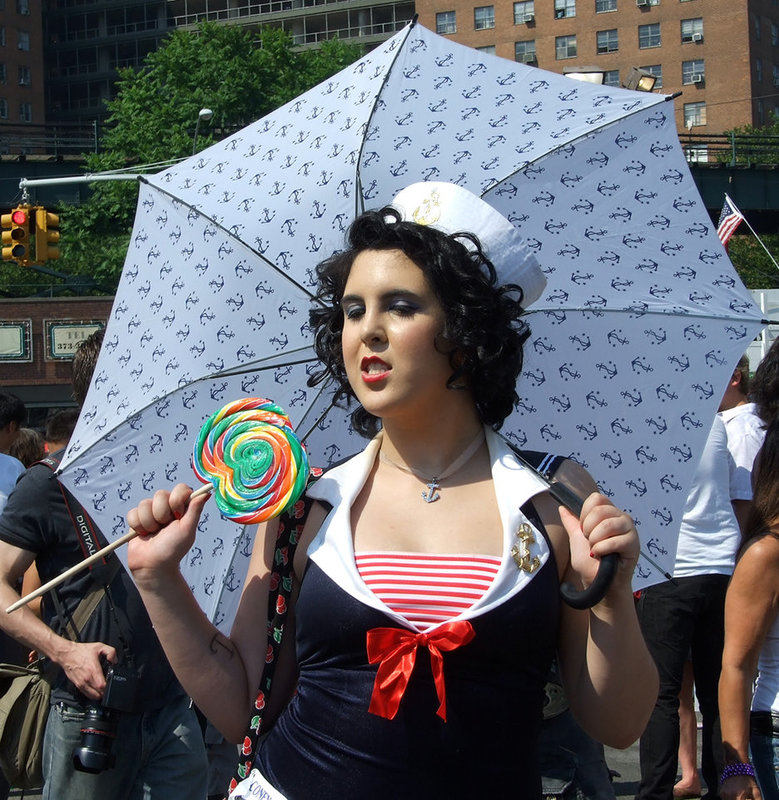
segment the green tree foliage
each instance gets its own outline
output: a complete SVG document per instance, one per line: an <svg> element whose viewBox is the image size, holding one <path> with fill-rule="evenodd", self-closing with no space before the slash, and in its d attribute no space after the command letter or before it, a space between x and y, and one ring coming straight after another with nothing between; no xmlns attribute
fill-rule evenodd
<svg viewBox="0 0 779 800"><path fill-rule="evenodd" d="M779 271L753 234L749 233L741 235L734 235L729 241L728 253L746 287L750 289L774 289L779 288ZM760 237L763 243L775 259L779 260L779 235L771 235L767 234Z"/></svg>
<svg viewBox="0 0 779 800"><path fill-rule="evenodd" d="M361 47L334 40L325 42L320 50L294 51L291 38L281 30L266 27L259 36L240 26L205 23L195 32L175 31L162 47L148 56L141 70L121 70L115 99L108 103L109 115L101 143L101 153L87 155L87 172L94 173L140 167L149 172L157 171L151 165L191 156L199 109L210 108L214 115L209 122L202 121L198 129L198 150L267 114L356 60L362 53ZM138 190L135 181L95 182L90 200L80 206L59 209L62 221L62 258L55 264L60 271L91 277L104 290L113 291L117 285L130 236Z"/></svg>
<svg viewBox="0 0 779 800"><path fill-rule="evenodd" d="M728 141L723 143L715 154L717 159L720 163L745 165L762 164L774 164L779 163L779 116L770 111L767 123L759 126L747 125L734 128L723 133Z"/></svg>

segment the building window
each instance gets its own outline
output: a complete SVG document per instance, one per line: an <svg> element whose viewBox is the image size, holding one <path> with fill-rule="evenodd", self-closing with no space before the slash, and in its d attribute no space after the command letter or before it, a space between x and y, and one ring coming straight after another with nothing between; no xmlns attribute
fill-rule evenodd
<svg viewBox="0 0 779 800"><path fill-rule="evenodd" d="M30 37L28 32L24 31L17 31L17 45L19 50L26 51L30 51Z"/></svg>
<svg viewBox="0 0 779 800"><path fill-rule="evenodd" d="M704 102L685 103L683 107L684 119L684 123L686 128L706 125L706 106Z"/></svg>
<svg viewBox="0 0 779 800"><path fill-rule="evenodd" d="M699 42L703 40L703 18L681 20L681 39L682 43Z"/></svg>
<svg viewBox="0 0 779 800"><path fill-rule="evenodd" d="M773 47L779 45L779 26L775 23L771 23L771 43Z"/></svg>
<svg viewBox="0 0 779 800"><path fill-rule="evenodd" d="M0 84L7 84L7 67L5 62L0 62Z"/></svg>
<svg viewBox="0 0 779 800"><path fill-rule="evenodd" d="M30 15L29 0L16 0L16 5L17 13L21 15Z"/></svg>
<svg viewBox="0 0 779 800"><path fill-rule="evenodd" d="M639 48L644 49L656 47L661 47L660 23L651 23L653 24L639 25L638 28Z"/></svg>
<svg viewBox="0 0 779 800"><path fill-rule="evenodd" d="M5 26L0 26L0 46L5 46L6 44L6 30Z"/></svg>
<svg viewBox="0 0 779 800"><path fill-rule="evenodd" d="M755 68L756 82L762 83L763 79L762 59L756 58L755 64Z"/></svg>
<svg viewBox="0 0 779 800"><path fill-rule="evenodd" d="M617 11L617 0L595 0L595 9L596 13L602 13L614 11Z"/></svg>
<svg viewBox="0 0 779 800"><path fill-rule="evenodd" d="M537 65L536 48L535 40L530 41L515 42L515 61L522 63Z"/></svg>
<svg viewBox="0 0 779 800"><path fill-rule="evenodd" d="M757 110L758 124L762 125L765 124L765 114L764 101L761 99L757 99Z"/></svg>
<svg viewBox="0 0 779 800"><path fill-rule="evenodd" d="M753 17L755 34L755 38L759 41L761 37L761 29L762 29L760 16L756 13Z"/></svg>
<svg viewBox="0 0 779 800"><path fill-rule="evenodd" d="M474 10L474 26L475 30L491 29L495 27L494 5L473 8Z"/></svg>
<svg viewBox="0 0 779 800"><path fill-rule="evenodd" d="M30 67L26 66L19 66L18 71L18 84L21 86L31 86L31 72Z"/></svg>
<svg viewBox="0 0 779 800"><path fill-rule="evenodd" d="M513 6L514 14L514 24L524 24L535 20L534 0L524 0L520 2L514 2Z"/></svg>
<svg viewBox="0 0 779 800"><path fill-rule="evenodd" d="M482 46L475 48L477 51L493 55L496 55L496 45L485 45L487 46Z"/></svg>
<svg viewBox="0 0 779 800"><path fill-rule="evenodd" d="M554 0L554 15L556 19L559 19L576 16L576 5L575 0Z"/></svg>
<svg viewBox="0 0 779 800"><path fill-rule="evenodd" d="M779 66L773 64L772 69L772 81L774 87L779 87Z"/></svg>
<svg viewBox="0 0 779 800"><path fill-rule="evenodd" d="M0 119L8 119L8 103L6 98L0 98Z"/></svg>
<svg viewBox="0 0 779 800"><path fill-rule="evenodd" d="M440 35L456 33L456 11L436 12L436 32Z"/></svg>
<svg viewBox="0 0 779 800"><path fill-rule="evenodd" d="M705 77L704 64L704 59L698 60L682 61L682 84L695 84L704 82Z"/></svg>
<svg viewBox="0 0 779 800"><path fill-rule="evenodd" d="M604 85L613 86L617 87L621 86L619 70L609 70L604 72Z"/></svg>
<svg viewBox="0 0 779 800"><path fill-rule="evenodd" d="M572 35L560 36L555 38L556 59L559 60L571 58L575 58L577 55L577 49L576 34Z"/></svg>
<svg viewBox="0 0 779 800"><path fill-rule="evenodd" d="M28 102L23 102L25 103L20 103L20 111L19 115L20 121L25 122L32 122L32 104Z"/></svg>
<svg viewBox="0 0 779 800"><path fill-rule="evenodd" d="M657 64L655 65L651 65L639 67L648 72L654 76L656 80L654 87L655 90L662 88L662 69L661 65Z"/></svg>
<svg viewBox="0 0 779 800"><path fill-rule="evenodd" d="M604 53L615 52L619 50L618 41L618 29L609 29L611 30L597 31L596 38L597 53L600 54Z"/></svg>

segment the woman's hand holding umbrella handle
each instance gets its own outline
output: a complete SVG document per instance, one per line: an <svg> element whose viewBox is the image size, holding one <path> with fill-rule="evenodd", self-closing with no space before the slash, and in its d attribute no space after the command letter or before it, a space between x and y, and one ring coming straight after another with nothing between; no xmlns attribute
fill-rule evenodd
<svg viewBox="0 0 779 800"><path fill-rule="evenodd" d="M561 483L555 483L550 486L550 492L570 513L567 528L574 522L574 515L578 515L581 521L583 533L594 547L598 541L626 535L635 541L628 541L625 553L611 552L601 555L597 573L587 588L580 591L568 582L561 584L560 591L565 602L574 609L588 609L602 601L608 592L617 573L621 554L626 558L632 556L632 550L637 550L637 535L629 516L620 511L601 495L595 494L585 503L573 492ZM599 525L603 526L601 530L607 536L602 536L600 531L590 540L591 536Z"/></svg>
<svg viewBox="0 0 779 800"><path fill-rule="evenodd" d="M617 570L619 557L615 552L602 558L595 579L585 590L579 591L572 584L565 582L560 585L560 592L565 602L574 609L588 609L600 602L605 596L612 582Z"/></svg>
<svg viewBox="0 0 779 800"><path fill-rule="evenodd" d="M590 608L600 602L605 596L615 575L618 564L618 555L610 554L602 558L596 577L587 589L580 591L567 582L560 585L560 592L565 602L573 608L580 610ZM558 481L549 485L549 490L553 497L578 517L581 513L583 503L582 499L565 485Z"/></svg>

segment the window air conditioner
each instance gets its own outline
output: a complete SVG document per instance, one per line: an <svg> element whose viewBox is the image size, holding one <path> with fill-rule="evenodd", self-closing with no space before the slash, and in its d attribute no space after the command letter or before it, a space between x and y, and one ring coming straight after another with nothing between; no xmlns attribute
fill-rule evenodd
<svg viewBox="0 0 779 800"><path fill-rule="evenodd" d="M699 42L703 40L703 34L699 33L693 33L690 39L694 42Z"/></svg>
<svg viewBox="0 0 779 800"><path fill-rule="evenodd" d="M537 64L537 57L535 53L525 53L522 57L522 63L529 64L533 65Z"/></svg>
<svg viewBox="0 0 779 800"><path fill-rule="evenodd" d="M649 0L636 0L636 6L640 8L643 7L648 7L650 4Z"/></svg>
<svg viewBox="0 0 779 800"><path fill-rule="evenodd" d="M528 24L533 24L535 21L535 15L533 14L526 14L523 19L523 23Z"/></svg>
<svg viewBox="0 0 779 800"><path fill-rule="evenodd" d="M704 75L702 74L692 74L691 79L692 83L703 83L704 81Z"/></svg>

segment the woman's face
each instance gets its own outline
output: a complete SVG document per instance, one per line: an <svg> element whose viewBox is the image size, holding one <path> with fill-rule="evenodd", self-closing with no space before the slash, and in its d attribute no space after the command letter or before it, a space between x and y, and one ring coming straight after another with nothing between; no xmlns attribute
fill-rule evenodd
<svg viewBox="0 0 779 800"><path fill-rule="evenodd" d="M447 353L439 351L445 324L445 314L422 271L401 250L365 250L356 257L349 274L341 303L344 316L342 350L346 373L356 397L367 411L385 421L391 418L440 413L441 404L447 392L446 383L452 372Z"/></svg>

